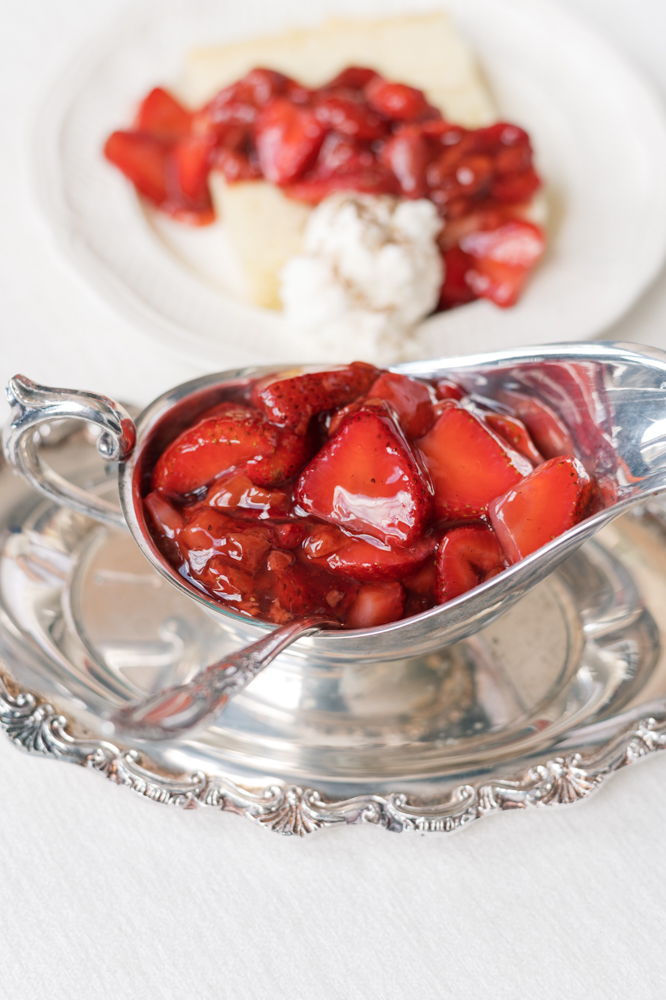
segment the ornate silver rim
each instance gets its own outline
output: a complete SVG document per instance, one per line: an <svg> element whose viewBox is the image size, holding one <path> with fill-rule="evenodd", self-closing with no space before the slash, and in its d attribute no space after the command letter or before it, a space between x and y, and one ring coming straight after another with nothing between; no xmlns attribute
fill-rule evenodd
<svg viewBox="0 0 666 1000"><path fill-rule="evenodd" d="M578 752L546 759L510 780L499 779L461 784L443 798L427 805L412 804L405 793L367 794L340 800L328 799L315 789L277 783L257 788L244 787L228 779L208 776L201 771L175 776L160 774L136 750L124 750L107 741L71 735L67 718L56 712L50 704L29 692L17 690L5 667L0 678L0 725L12 743L24 751L90 768L108 779L154 801L186 808L209 807L241 815L278 834L302 836L333 825L369 823L395 832L452 832L486 815L505 810L570 804L584 800L616 771L666 748L666 709L638 721L589 757Z"/></svg>

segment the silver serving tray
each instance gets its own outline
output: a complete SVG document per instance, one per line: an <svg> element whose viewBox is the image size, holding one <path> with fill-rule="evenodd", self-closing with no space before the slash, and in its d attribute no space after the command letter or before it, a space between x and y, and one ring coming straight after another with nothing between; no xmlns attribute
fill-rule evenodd
<svg viewBox="0 0 666 1000"><path fill-rule="evenodd" d="M157 575L126 532L101 525L40 497L2 463L0 467L0 651L4 680L0 685L0 725L15 744L24 750L87 766L149 798L187 808L206 806L240 814L282 834L303 834L335 824L372 823L391 830L452 831L492 811L581 801L617 769L666 747L666 662L660 622L666 622L666 534L659 505L624 515L587 544L499 620L471 638L427 655L392 662L313 665L302 655L284 654L231 703L215 724L195 738L164 744L116 744L108 718L120 705L166 685L181 682L227 651L231 637L198 605ZM115 469L107 473L81 430L51 425L51 464L80 485L113 497Z"/></svg>

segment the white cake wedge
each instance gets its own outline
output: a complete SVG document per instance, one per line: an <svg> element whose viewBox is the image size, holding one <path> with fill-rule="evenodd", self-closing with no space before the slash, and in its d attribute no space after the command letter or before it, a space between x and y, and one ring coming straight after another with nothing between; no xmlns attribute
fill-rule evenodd
<svg viewBox="0 0 666 1000"><path fill-rule="evenodd" d="M179 94L194 107L211 99L221 88L234 82L255 67L262 66L283 72L310 87L320 86L350 65L370 66L386 78L420 88L447 119L474 129L490 123L497 118L489 93L473 55L444 11L425 14L380 20L330 20L314 28L300 29L271 37L249 39L223 46L196 50L189 54ZM228 185L220 173L214 172L210 178L212 199L246 279L248 293L255 304L270 308L280 308L279 273L288 259L301 251L303 232L311 207L287 198L278 187L259 180Z"/></svg>
<svg viewBox="0 0 666 1000"><path fill-rule="evenodd" d="M243 274L246 293L251 302L260 306L277 309L281 308L279 293L279 275L287 260L302 252L304 229L312 209L309 205L286 197L278 186L259 180L227 184L221 172L213 171L208 180L217 216L223 221L227 238Z"/></svg>

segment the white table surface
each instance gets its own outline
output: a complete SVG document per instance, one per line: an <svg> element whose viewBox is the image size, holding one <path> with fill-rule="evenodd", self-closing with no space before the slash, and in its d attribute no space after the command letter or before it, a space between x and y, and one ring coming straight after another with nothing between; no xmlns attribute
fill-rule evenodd
<svg viewBox="0 0 666 1000"><path fill-rule="evenodd" d="M2 738L0 746L0 997L84 1000L299 998L538 998L564 1000L662 997L666 983L666 754L622 772L582 806L502 814L473 825L459 835L397 836L370 827L335 829L303 840L280 838L233 816L201 811L185 812L148 802L84 770L21 754ZM121 4L116 0L6 0L0 35L2 150L0 164L0 281L2 309L0 383L18 370L43 383L84 387L141 402L200 371L176 358L156 357L152 344L114 315L84 287L53 248L32 204L25 162L27 124L39 95L72 50ZM631 58L666 96L666 4L661 0L558 0L585 17ZM666 347L666 274L607 335Z"/></svg>

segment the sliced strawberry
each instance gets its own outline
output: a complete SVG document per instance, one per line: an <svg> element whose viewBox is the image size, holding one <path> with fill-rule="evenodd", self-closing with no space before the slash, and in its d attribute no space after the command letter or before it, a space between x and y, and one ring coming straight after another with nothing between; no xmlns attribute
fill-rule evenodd
<svg viewBox="0 0 666 1000"><path fill-rule="evenodd" d="M501 572L505 567L505 561L501 547L493 531L485 525L469 525L450 530L443 538L436 559L436 580L435 595L437 603L443 603L452 600Z"/></svg>
<svg viewBox="0 0 666 1000"><path fill-rule="evenodd" d="M346 168L342 171L329 174L322 178L315 173L285 188L285 193L291 198L311 204L316 204L335 191L348 190L363 194L390 194L399 195L400 189L397 180L391 170L382 163L374 162L366 168L350 170Z"/></svg>
<svg viewBox="0 0 666 1000"><path fill-rule="evenodd" d="M424 477L388 409L384 403L383 409L376 407L363 407L344 421L337 434L326 443L300 476L294 492L295 501L309 513L355 532L370 534L387 544L411 545L421 532L431 508L431 499Z"/></svg>
<svg viewBox="0 0 666 1000"><path fill-rule="evenodd" d="M210 131L214 133L223 141L229 127L238 126L248 128L255 123L259 113L251 93L238 82L220 90L203 109L194 115L193 132L197 133Z"/></svg>
<svg viewBox="0 0 666 1000"><path fill-rule="evenodd" d="M323 88L324 90L335 89L363 90L370 82L378 77L377 71L365 67L351 66L342 71L335 77Z"/></svg>
<svg viewBox="0 0 666 1000"><path fill-rule="evenodd" d="M214 150L212 167L223 175L226 181L230 183L245 180L254 180L261 178L261 173L255 158L249 157L246 151L222 147Z"/></svg>
<svg viewBox="0 0 666 1000"><path fill-rule="evenodd" d="M179 541L181 548L187 551L190 564L195 572L199 572L213 555L220 555L239 564L247 573L254 573L261 565L271 546L270 531L267 527L243 525L217 510L207 508L200 511L190 518L180 534Z"/></svg>
<svg viewBox="0 0 666 1000"><path fill-rule="evenodd" d="M446 219L447 228L451 221L457 219L473 210L480 200L488 196L493 171L490 157L470 154L465 151L462 143L449 147L427 167L427 180L430 190L430 196ZM448 235L445 229L444 236Z"/></svg>
<svg viewBox="0 0 666 1000"><path fill-rule="evenodd" d="M289 184L297 179L314 164L325 135L325 130L311 109L293 104L287 99L278 97L269 103L260 114L255 127L255 142L263 175L269 182L279 185Z"/></svg>
<svg viewBox="0 0 666 1000"><path fill-rule="evenodd" d="M156 464L152 481L153 489L160 489L170 494L188 494L205 486L217 477L234 469L242 469L256 486L271 486L295 474L306 460L308 445L307 439L279 429L268 423L260 412L253 408L234 403L227 403L216 409L216 415L203 418L194 426L183 432L163 453Z"/></svg>
<svg viewBox="0 0 666 1000"><path fill-rule="evenodd" d="M526 147L529 151L529 137L527 132L515 125L504 122L497 122L492 125L467 132L465 136L466 148L471 151L486 152L495 152L503 149L519 147Z"/></svg>
<svg viewBox="0 0 666 1000"><path fill-rule="evenodd" d="M431 159L431 151L427 140L418 126L404 126L388 139L381 151L381 161L389 167L398 180L403 195L411 199L423 198L427 193L426 172Z"/></svg>
<svg viewBox="0 0 666 1000"><path fill-rule="evenodd" d="M157 87L152 90L142 102L137 113L134 126L136 130L148 132L158 138L170 140L177 140L188 136L192 127L193 114L185 108L170 94L162 88Z"/></svg>
<svg viewBox="0 0 666 1000"><path fill-rule="evenodd" d="M212 595L228 605L231 610L255 617L261 613L261 609L253 577L250 573L223 556L215 554L205 565L200 572L193 575Z"/></svg>
<svg viewBox="0 0 666 1000"><path fill-rule="evenodd" d="M591 480L581 463L576 458L557 456L537 468L516 487L494 500L489 507L490 519L508 561L514 563L525 557L575 525L585 516L591 496Z"/></svg>
<svg viewBox="0 0 666 1000"><path fill-rule="evenodd" d="M391 546L361 538L351 537L329 525L321 525L313 529L303 542L303 550L307 557L314 560L316 565L325 566L334 573L342 573L359 581L400 580L416 572L434 552L437 542L434 536L423 537L408 547ZM338 532L338 537L333 536L332 532Z"/></svg>
<svg viewBox="0 0 666 1000"><path fill-rule="evenodd" d="M298 616L319 613L333 614L339 617L356 592L358 586L350 581L332 579L330 575L319 571L312 567L306 567L296 560L291 552L275 551L269 555L267 571L261 578L262 597L268 604L267 618L277 623L287 622Z"/></svg>
<svg viewBox="0 0 666 1000"><path fill-rule="evenodd" d="M544 460L534 444L524 423L516 417L502 414L489 412L483 418L493 431L505 440L518 452L530 461L535 466L541 464Z"/></svg>
<svg viewBox="0 0 666 1000"><path fill-rule="evenodd" d="M317 104L315 108L315 115L317 119L327 130L331 129L340 134L365 141L370 141L379 139L386 133L388 126L380 117L363 103L350 97L346 97L335 95L326 95Z"/></svg>
<svg viewBox="0 0 666 1000"><path fill-rule="evenodd" d="M439 516L448 519L477 518L486 512L490 501L515 485L533 469L531 463L490 430L477 416L453 402L444 402L439 404L443 409L432 429L418 443L433 481L435 496L435 507Z"/></svg>
<svg viewBox="0 0 666 1000"><path fill-rule="evenodd" d="M405 603L405 593L399 582L375 582L362 585L355 599L348 609L345 618L346 626L353 629L362 629L378 626L399 620L403 614Z"/></svg>
<svg viewBox="0 0 666 1000"><path fill-rule="evenodd" d="M280 546L285 549L295 549L302 544L308 533L308 524L301 521L299 521L275 524L274 527Z"/></svg>
<svg viewBox="0 0 666 1000"><path fill-rule="evenodd" d="M429 558L417 572L401 581L406 591L406 599L405 608L403 614L405 618L422 613L431 608L437 603L435 599L436 570L434 558Z"/></svg>
<svg viewBox="0 0 666 1000"><path fill-rule="evenodd" d="M180 510L172 505L163 495L157 492L151 492L144 498L144 503L158 532L172 540L178 537L185 524L185 519Z"/></svg>
<svg viewBox="0 0 666 1000"><path fill-rule="evenodd" d="M456 401L462 399L465 394L464 390L459 384L448 378L442 378L437 381L435 388L436 395L439 400L445 400L450 399Z"/></svg>
<svg viewBox="0 0 666 1000"><path fill-rule="evenodd" d="M247 73L240 82L240 86L251 98L252 102L256 107L261 108L267 104L274 98L283 94L293 85L294 81L280 72L262 67L258 67Z"/></svg>
<svg viewBox="0 0 666 1000"><path fill-rule="evenodd" d="M505 156L503 162L500 160L500 165L505 171L505 175L496 177L491 186L491 195L497 202L512 204L527 203L541 186L541 181L537 173L531 165L521 172L511 173L507 170L510 162L509 157ZM523 156L523 164L525 161L525 156ZM527 159L529 164L529 155Z"/></svg>
<svg viewBox="0 0 666 1000"><path fill-rule="evenodd" d="M185 431L165 450L156 464L152 481L153 489L160 489L172 494L188 494L208 484L219 475L270 456L277 446L277 433L255 409L238 404L226 404L225 409L219 408L215 416L205 417L192 427Z"/></svg>
<svg viewBox="0 0 666 1000"><path fill-rule="evenodd" d="M544 400L553 407L564 427L568 429L571 443L568 453L573 454L573 439L586 467L613 473L617 467L617 454L612 443L614 417L611 410L604 404L606 393L603 374L600 365L588 362L565 362L558 361L540 365L538 371L530 370L524 373L530 392L534 393L537 400ZM555 458L555 452L546 456ZM588 460L594 464L588 467Z"/></svg>
<svg viewBox="0 0 666 1000"><path fill-rule="evenodd" d="M498 394L498 399L513 411L523 422L541 455L547 459L566 455L575 456L575 447L572 437L563 421L553 409L541 400L510 389L502 389Z"/></svg>
<svg viewBox="0 0 666 1000"><path fill-rule="evenodd" d="M208 180L211 158L215 143L214 137L210 135L192 136L182 140L174 146L172 157L172 176L175 189L174 193L176 200L181 197L186 203L191 202L194 206L212 209L208 186Z"/></svg>
<svg viewBox="0 0 666 1000"><path fill-rule="evenodd" d="M515 304L525 284L530 272L543 254L545 243L544 232L535 224L522 220L513 220L494 230L472 232L460 239L461 250L473 258L473 268L466 273L465 280L477 296L493 300L498 306L507 307Z"/></svg>
<svg viewBox="0 0 666 1000"><path fill-rule="evenodd" d="M269 572L279 573L285 570L294 563L294 556L291 552L281 549L272 549L266 563L266 567Z"/></svg>
<svg viewBox="0 0 666 1000"><path fill-rule="evenodd" d="M434 559L428 559L418 570L409 576L402 579L402 583L408 592L426 598L432 603L434 603L434 597L436 581L436 564Z"/></svg>
<svg viewBox="0 0 666 1000"><path fill-rule="evenodd" d="M399 418L401 427L408 438L417 438L423 436L432 425L435 418L433 407L435 397L431 386L411 377L386 371L382 373L368 390L368 398L380 398L389 402Z"/></svg>
<svg viewBox="0 0 666 1000"><path fill-rule="evenodd" d="M493 162L489 156L466 153L459 147L455 152L461 155L453 157L450 153L440 157L428 172L429 183L440 189L448 206L454 199L461 198L465 200L467 209L471 208L471 203L488 196L493 176Z"/></svg>
<svg viewBox="0 0 666 1000"><path fill-rule="evenodd" d="M440 309L444 310L468 303L478 297L466 280L467 273L474 267L474 260L470 255L463 252L457 244L443 252L444 272L444 281L440 293Z"/></svg>
<svg viewBox="0 0 666 1000"><path fill-rule="evenodd" d="M416 572L433 554L437 542L433 535L418 540L407 548L378 544L359 538L353 538L341 549L327 557L326 564L332 572L341 573L361 581L400 580Z"/></svg>
<svg viewBox="0 0 666 1000"><path fill-rule="evenodd" d="M326 137L320 150L316 164L308 179L320 181L337 174L357 174L368 168L372 168L375 163L375 155L367 145L352 137L341 135L336 132L330 132Z"/></svg>
<svg viewBox="0 0 666 1000"><path fill-rule="evenodd" d="M351 414L355 412L368 401L364 397L333 412L328 423L328 436L332 437L336 434L344 420Z"/></svg>
<svg viewBox="0 0 666 1000"><path fill-rule="evenodd" d="M219 509L239 510L246 514L255 514L272 517L286 514L289 505L287 494L280 491L269 491L253 484L247 475L240 473L215 483L208 492L205 505Z"/></svg>
<svg viewBox="0 0 666 1000"><path fill-rule="evenodd" d="M316 523L311 527L303 541L303 550L306 557L317 564L317 560L322 560L347 545L351 537L335 525Z"/></svg>
<svg viewBox="0 0 666 1000"><path fill-rule="evenodd" d="M308 436L299 435L286 428L277 430L277 445L273 453L247 466L246 471L248 476L256 486L270 487L282 483L296 475L303 469L312 452L312 439Z"/></svg>
<svg viewBox="0 0 666 1000"><path fill-rule="evenodd" d="M494 169L496 178L505 178L512 175L521 175L531 168L532 155L529 143L502 148L495 153L494 160Z"/></svg>
<svg viewBox="0 0 666 1000"><path fill-rule="evenodd" d="M272 423L292 429L297 434L305 434L312 415L345 405L365 393L379 373L375 367L361 362L354 362L349 367L289 377L271 376L254 383L251 394L251 402L264 412Z"/></svg>
<svg viewBox="0 0 666 1000"><path fill-rule="evenodd" d="M117 131L110 135L104 147L104 156L123 172L140 193L158 206L167 201L167 175L171 143L145 132Z"/></svg>
<svg viewBox="0 0 666 1000"><path fill-rule="evenodd" d="M366 92L371 107L387 117L399 121L414 121L425 116L434 117L442 117L427 101L423 92L405 84L388 82L377 76L366 85Z"/></svg>

